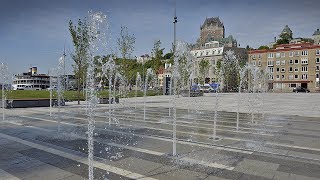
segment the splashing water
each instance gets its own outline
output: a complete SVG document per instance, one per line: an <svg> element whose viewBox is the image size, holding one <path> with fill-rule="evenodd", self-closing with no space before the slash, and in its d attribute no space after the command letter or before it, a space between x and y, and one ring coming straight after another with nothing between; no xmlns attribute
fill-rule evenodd
<svg viewBox="0 0 320 180"><path fill-rule="evenodd" d="M149 83L149 79L153 79L152 78L154 75L154 73L152 69L150 68L148 68L147 71L145 79L144 90L144 122L146 119L146 99L147 91Z"/></svg>
<svg viewBox="0 0 320 180"><path fill-rule="evenodd" d="M93 152L94 148L93 143L94 143L93 138L93 132L95 128L95 118L94 120L95 111L98 101L96 86L96 79L94 69L95 69L94 56L101 51L106 50L107 42L107 38L105 31L108 30L107 19L106 15L99 12L95 13L89 12L88 23L89 21L89 37L91 37L89 43L88 66L87 72L86 83L86 92L87 96L86 99L87 103L88 123L88 165L89 167L88 172L89 180L93 180L94 176L93 175Z"/></svg>
<svg viewBox="0 0 320 180"><path fill-rule="evenodd" d="M10 83L9 80L9 76L8 76L9 74L7 65L3 63L0 63L0 77L1 75L0 79L2 90L1 88L2 92L2 118L4 122L5 118L5 109L7 105L6 102L7 96L6 91L9 89L8 84Z"/></svg>

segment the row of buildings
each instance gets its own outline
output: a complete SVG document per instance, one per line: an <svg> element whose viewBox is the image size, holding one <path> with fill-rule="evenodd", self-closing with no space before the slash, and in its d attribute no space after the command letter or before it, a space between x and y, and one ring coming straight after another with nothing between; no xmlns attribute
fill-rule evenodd
<svg viewBox="0 0 320 180"><path fill-rule="evenodd" d="M195 57L193 73L195 77L199 77L200 71L199 63L203 60L209 61L209 69L205 76L205 83L213 83L216 79L217 61L222 60L227 51L231 50L236 55L237 59L251 64L269 72L269 90L276 91L290 91L297 86L307 88L311 91L320 91L320 32L318 28L314 33L311 38L293 38L293 33L287 24L280 35L287 35L290 39L289 44L283 44L277 45L277 40L267 45L269 48L259 50L255 49L250 50L238 47L237 41L230 35L226 38L224 25L218 16L211 18L206 18L200 28L200 35L196 43L191 46L192 50L189 52ZM50 85L49 75L37 74L37 70L34 66L26 73L16 75L16 79L13 83L14 89L18 89L30 85L35 89L47 89ZM165 84L166 78L171 78L171 64L166 63L164 68L157 70L158 79L158 83L161 87ZM65 86L69 89L74 87L76 83L75 77L70 75ZM144 63L152 59L148 54L136 58L139 63Z"/></svg>
<svg viewBox="0 0 320 180"><path fill-rule="evenodd" d="M269 49L257 50L250 50L248 53L248 62L263 69L269 71L269 89L274 91L291 92L293 88L297 87L301 87L308 88L312 92L320 91L320 85L319 81L320 73L320 33L319 28L313 33L312 38L292 38L289 44L283 44L274 46ZM288 26L286 26L282 33L293 33Z"/></svg>
<svg viewBox="0 0 320 180"><path fill-rule="evenodd" d="M301 38L302 37L293 38L293 34L288 25L286 25L279 36L286 34L291 37L288 44L284 44L276 45L277 39L275 38L273 43L269 44L269 48L259 50L255 49L248 50L248 49L237 47L237 41L230 35L226 39L224 25L217 16L213 18L207 18L200 27L200 37L195 45L194 44L190 53L196 58L193 72L195 76L199 77L199 63L203 60L207 60L209 63L209 72L206 73L205 83L211 83L215 81L217 73L215 72L218 60L223 60L223 57L227 51L232 50L236 56L238 60L250 63L264 70L268 71L269 76L268 85L268 89L271 91L292 92L293 88L300 87L308 88L312 92L320 91L320 32L318 28L311 37ZM170 72L165 70L158 75L161 80L160 85L163 83L163 77L170 77Z"/></svg>

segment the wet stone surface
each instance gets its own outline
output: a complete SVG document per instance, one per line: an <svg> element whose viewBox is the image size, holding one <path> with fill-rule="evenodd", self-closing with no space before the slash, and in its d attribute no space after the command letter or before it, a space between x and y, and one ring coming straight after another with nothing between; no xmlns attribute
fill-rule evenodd
<svg viewBox="0 0 320 180"><path fill-rule="evenodd" d="M320 179L320 121L314 118L300 116L278 115L266 114L264 119L259 113L252 125L251 120L251 114L240 113L240 131L235 130L236 112L218 111L217 126L217 140L213 140L213 111L205 110L181 108L177 108L177 155L172 157L172 122L168 109L160 106L166 101L148 102L146 117L143 121L143 103L138 104L137 109L128 105L122 104L114 105L112 115L118 121L114 121L109 125L108 116L104 114L108 111L108 105L100 105L96 108L94 139L94 179L138 179L142 177L157 179L313 179ZM87 179L88 175L87 155L88 151L87 136L87 116L82 108L76 105L67 103L61 114L49 117L49 108L12 109L7 113L8 120L0 124L0 179L4 177L20 179ZM60 131L57 130L60 122Z"/></svg>

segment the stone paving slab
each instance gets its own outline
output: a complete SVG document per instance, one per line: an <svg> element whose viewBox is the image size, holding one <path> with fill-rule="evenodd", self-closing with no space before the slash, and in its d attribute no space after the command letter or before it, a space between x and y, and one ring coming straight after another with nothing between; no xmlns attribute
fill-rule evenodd
<svg viewBox="0 0 320 180"><path fill-rule="evenodd" d="M20 179L3 170L1 168L0 170L0 180L20 180Z"/></svg>
<svg viewBox="0 0 320 180"><path fill-rule="evenodd" d="M109 127L105 117L96 118L101 122L96 122L97 134L96 138L95 154L98 158L107 159L119 152L123 156L111 162L106 161L100 164L101 168L108 164L137 173L145 174L152 171L152 178L167 179L213 179L217 178L234 179L307 179L320 178L320 162L313 160L319 157L320 144L318 127L320 123L316 118L310 118L301 116L279 115L274 116L269 114L264 122L260 118L256 124L247 123L242 126L250 129L243 129L243 132L248 132L270 134L274 136L266 136L254 134L242 134L229 131L234 113L218 111L225 123L217 124L222 126L218 127L227 131L217 131L220 137L229 137L216 142L219 145L228 145L234 148L239 147L266 152L255 152L251 154L239 153L224 150L178 143L178 151L181 160L174 160L168 154L172 148L171 142L158 139L146 138L154 136L163 136L163 140L172 137L170 124L155 124L166 111L168 97L148 97L149 124L132 120L122 120L123 125L117 126L113 125ZM1 126L1 132L28 141L45 143L58 148L61 152L65 148L79 153L86 153L86 141L76 137L62 140L62 134L57 134L57 121L62 120L65 124L60 125L66 139L70 133L85 135L86 127L86 120L83 109L71 105L63 108L62 119L57 119L58 116L53 117L51 122L30 118L21 118L21 115L50 119L47 108L42 108L36 114L37 108L33 108L28 112L19 109L16 115L12 109L8 116L8 121L11 118L13 124ZM54 175L60 169L65 176L57 178L62 179L74 179L87 177L87 167L84 162L72 162L65 157L45 151L32 148L0 138L0 168L11 174L13 168L18 168L16 174L22 175L32 169L41 168L41 163L46 167L52 167ZM178 138L194 140L204 143L212 143L212 140L208 139L212 132L191 124L185 124L191 127L179 126ZM201 126L210 126L210 122L202 121L214 103L214 98L209 96L193 99L197 104L192 108L200 110L193 117L200 118L195 121ZM280 107L282 112L277 108L272 99L267 99L266 104L273 104L264 112L268 113L272 110L279 114L285 111L299 113L306 109L298 110L299 107L290 109L294 102L303 101L316 102L312 100L317 96L302 96L292 101L289 101L289 105ZM200 162L213 163L219 162L234 167L232 170L213 168L199 164L181 161L182 157L196 159ZM233 94L222 94L220 99L222 104L219 110L224 110L227 106L231 112L237 107L232 100ZM118 106L116 111L119 115L134 112L126 103ZM186 103L191 98L178 98L178 108L185 108L189 107ZM130 149L112 147L109 143L118 143L120 147L128 145L134 147ZM298 96L284 93L283 97L271 94L265 96L281 98ZM101 178L107 173L98 168L94 172ZM100 151L106 147L110 148L110 156ZM166 154L164 155L148 154L148 150ZM107 106L99 106L99 112L106 111ZM178 110L178 115L182 115L188 111L184 110ZM126 127L125 124L131 124L141 128ZM141 99L137 98L124 100L128 102ZM74 126L66 123L75 123L81 126ZM79 115L68 114L69 110ZM28 163L32 164L29 168L24 167ZM140 104L139 113L143 112ZM298 115L306 115L307 111ZM313 116L317 113L309 112ZM9 156L2 155L2 151ZM14 164L7 163L7 159ZM265 123L273 126L264 126ZM246 117L242 113L240 117ZM127 132L122 134L118 131ZM6 169L10 165L12 168ZM9 117L11 112L13 116Z"/></svg>

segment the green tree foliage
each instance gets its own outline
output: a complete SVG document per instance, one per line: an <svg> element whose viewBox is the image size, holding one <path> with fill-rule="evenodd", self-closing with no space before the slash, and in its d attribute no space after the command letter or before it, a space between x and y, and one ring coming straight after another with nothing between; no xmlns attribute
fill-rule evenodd
<svg viewBox="0 0 320 180"><path fill-rule="evenodd" d="M205 84L205 79L209 71L210 65L209 61L204 59L202 59L199 63L199 80Z"/></svg>
<svg viewBox="0 0 320 180"><path fill-rule="evenodd" d="M276 43L277 45L284 44L289 44L290 40L292 39L292 35L291 35L287 33L283 33L279 35L280 39L278 39Z"/></svg>
<svg viewBox="0 0 320 180"><path fill-rule="evenodd" d="M123 59L127 59L131 55L134 50L135 40L136 39L134 35L129 34L128 29L126 26L121 26L120 36L117 40L117 42L118 48L121 54L121 56Z"/></svg>
<svg viewBox="0 0 320 180"><path fill-rule="evenodd" d="M239 82L239 71L241 66L240 63L239 58L237 58L233 51L229 50L224 54L223 59L221 63L221 76L224 87L224 89L222 89L226 92L229 92L237 90Z"/></svg>
<svg viewBox="0 0 320 180"><path fill-rule="evenodd" d="M267 46L261 46L257 49L260 50L266 50L271 49Z"/></svg>
<svg viewBox="0 0 320 180"><path fill-rule="evenodd" d="M129 69L132 64L128 59L131 55L134 50L135 40L135 36L130 34L129 35L128 29L126 26L122 26L121 29L120 33L120 37L117 40L118 50L119 50L121 55L121 59L117 59L122 61L121 65L120 63L120 68L121 74L123 74L126 79L130 81L135 77L130 73Z"/></svg>
<svg viewBox="0 0 320 180"><path fill-rule="evenodd" d="M172 52L168 52L170 53L166 53L164 56L164 59L171 59L173 57L173 53Z"/></svg>
<svg viewBox="0 0 320 180"><path fill-rule="evenodd" d="M164 48L161 48L161 42L162 41L158 40L156 42L155 40L152 51L153 57L152 59L153 63L153 67L150 67L156 72L159 68L164 66L164 63L162 62L163 58L163 54Z"/></svg>
<svg viewBox="0 0 320 180"><path fill-rule="evenodd" d="M73 59L75 63L73 66L75 75L77 79L78 99L78 104L80 104L80 89L83 88L82 85L84 83L86 75L87 69L88 63L87 65L89 46L89 42L90 38L89 36L87 23L85 18L84 20L79 19L77 25L74 25L72 21L70 19L69 24L69 31L71 35L74 48L75 52L72 55L72 59Z"/></svg>

